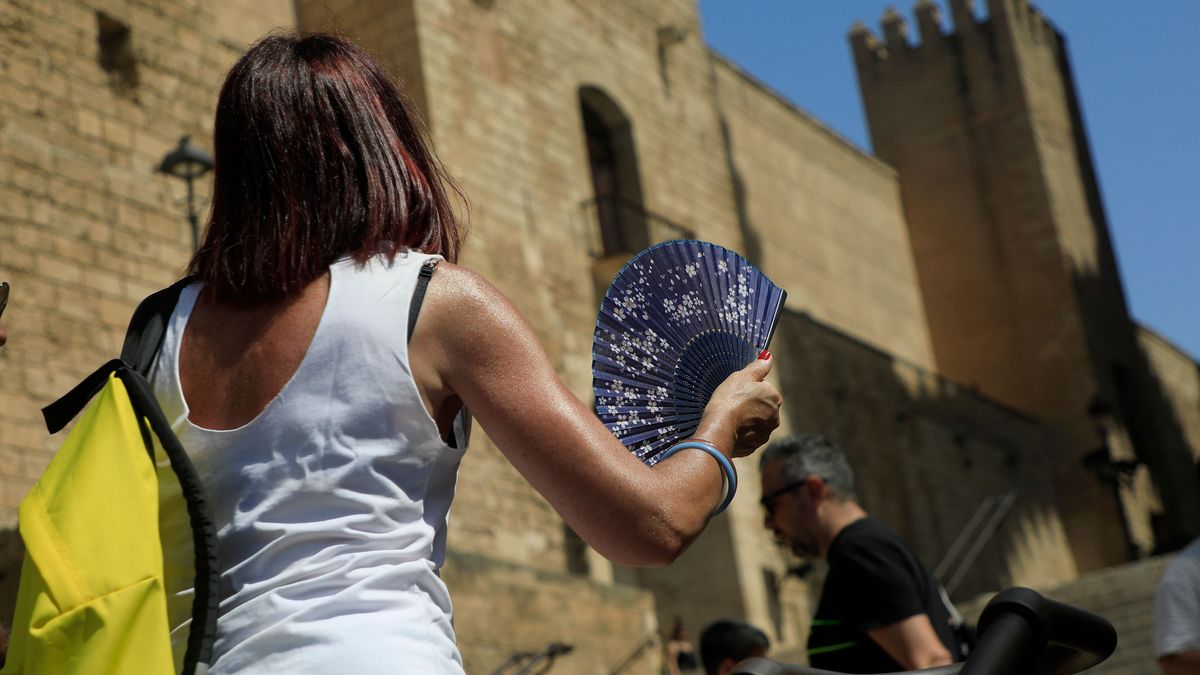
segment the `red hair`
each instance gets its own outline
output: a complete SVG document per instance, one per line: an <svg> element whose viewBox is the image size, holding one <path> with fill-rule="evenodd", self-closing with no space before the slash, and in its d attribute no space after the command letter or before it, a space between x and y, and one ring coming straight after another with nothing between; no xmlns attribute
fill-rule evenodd
<svg viewBox="0 0 1200 675"><path fill-rule="evenodd" d="M411 106L377 63L363 49L339 37L318 34L302 37L270 36L256 43L231 69L219 95L214 132L214 192L207 232L189 267L221 301L250 304L282 299L323 275L333 261L348 255L361 263L380 253L390 258L409 248L456 260L462 237L448 194L462 195L430 148Z"/></svg>

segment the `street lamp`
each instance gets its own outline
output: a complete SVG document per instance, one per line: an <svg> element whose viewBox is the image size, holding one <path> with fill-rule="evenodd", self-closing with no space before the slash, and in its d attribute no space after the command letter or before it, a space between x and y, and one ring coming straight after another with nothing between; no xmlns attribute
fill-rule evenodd
<svg viewBox="0 0 1200 675"><path fill-rule="evenodd" d="M190 143L190 137L185 135L181 138L178 146L164 156L156 170L161 173L185 180L187 187L187 216L192 230L193 250L198 250L199 242L199 233L198 216L194 202L194 180L203 176L213 169L214 163L211 155Z"/></svg>

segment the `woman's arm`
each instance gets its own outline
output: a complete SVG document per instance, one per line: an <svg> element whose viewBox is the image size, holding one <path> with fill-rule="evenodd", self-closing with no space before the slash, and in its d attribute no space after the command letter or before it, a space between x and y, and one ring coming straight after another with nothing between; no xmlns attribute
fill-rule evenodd
<svg viewBox="0 0 1200 675"><path fill-rule="evenodd" d="M700 451L680 452L650 469L632 455L558 377L530 326L511 303L485 279L461 267L443 263L430 285L424 311L413 337L413 347L432 362L431 382L421 383L430 390L459 396L508 460L540 492L584 541L614 562L630 565L668 564L676 558L703 529L720 496L722 475L715 459ZM751 453L778 424L779 393L763 380L771 368L771 360L760 360L730 377L714 394L696 433L732 457Z"/></svg>

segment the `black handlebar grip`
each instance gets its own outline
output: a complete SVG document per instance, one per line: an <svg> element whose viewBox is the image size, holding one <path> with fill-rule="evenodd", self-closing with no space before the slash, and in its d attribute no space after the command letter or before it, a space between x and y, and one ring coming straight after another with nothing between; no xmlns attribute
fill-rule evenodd
<svg viewBox="0 0 1200 675"><path fill-rule="evenodd" d="M1026 663L1026 672L1035 672L1041 675L1070 675L1087 669L1105 660L1116 649L1117 635L1111 624L1099 615L1046 598L1029 588L1014 588L1001 592L989 602L979 622L980 641L963 671L963 675L983 675L1019 671L1000 669L996 659L1009 660L1001 652L1023 654L1034 660ZM1027 625L1028 637L1017 637L1015 624L1009 617L1017 618ZM1019 647L1014 641L1002 648L1005 639L1023 642ZM976 656L982 646L988 651ZM985 648L985 641L997 645ZM997 637L990 637L994 631Z"/></svg>
<svg viewBox="0 0 1200 675"><path fill-rule="evenodd" d="M1045 641L1035 628L1035 623L1019 613L1003 611L991 618L986 627L981 619L979 629L979 638L961 671L961 675L1008 675L1016 673L1035 673L1034 664Z"/></svg>
<svg viewBox="0 0 1200 675"><path fill-rule="evenodd" d="M928 675L1072 675L1100 663L1114 652L1117 641L1116 632L1108 621L1098 615L1048 599L1028 588L1013 588L1000 593L989 602L979 622L979 639L966 663L907 672ZM730 675L840 675L832 672L781 663L763 658L752 658L738 664Z"/></svg>

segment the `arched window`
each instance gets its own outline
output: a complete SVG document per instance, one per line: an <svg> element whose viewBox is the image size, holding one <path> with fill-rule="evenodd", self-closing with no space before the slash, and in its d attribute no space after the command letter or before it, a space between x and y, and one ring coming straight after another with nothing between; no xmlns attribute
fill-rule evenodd
<svg viewBox="0 0 1200 675"><path fill-rule="evenodd" d="M649 245L645 211L631 126L628 118L610 97L598 88L587 86L580 88L580 106L593 187L594 205L599 228L603 257L638 252Z"/></svg>

